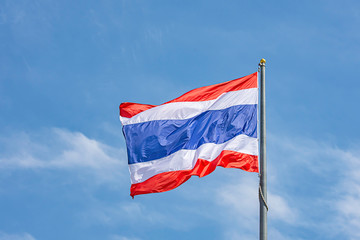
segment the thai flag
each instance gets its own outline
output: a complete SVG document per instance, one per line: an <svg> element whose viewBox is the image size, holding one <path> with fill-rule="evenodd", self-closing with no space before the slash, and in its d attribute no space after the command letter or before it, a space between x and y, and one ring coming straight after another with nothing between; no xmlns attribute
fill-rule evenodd
<svg viewBox="0 0 360 240"><path fill-rule="evenodd" d="M131 196L142 194L167 191L176 188L194 175L201 177L205 176L214 171L217 166L228 168L238 168L250 172L258 172L258 148L257 119L258 89L257 72L247 76L223 83L194 89L175 99L160 105L148 105L125 102L120 105L120 120L123 125L123 132L126 140L131 181Z"/></svg>

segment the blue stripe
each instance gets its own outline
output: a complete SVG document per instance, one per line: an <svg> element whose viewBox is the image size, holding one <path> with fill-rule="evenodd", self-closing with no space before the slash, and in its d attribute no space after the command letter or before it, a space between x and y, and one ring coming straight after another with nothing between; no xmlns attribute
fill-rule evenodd
<svg viewBox="0 0 360 240"><path fill-rule="evenodd" d="M206 143L213 143L220 144L225 142L240 134L244 134L251 137L257 138L257 105L238 105L226 109L206 111L192 118L183 120L159 120L135 124L127 125L123 126L123 131L126 141L128 154L129 164L150 161L164 157L182 149L189 149L194 150Z"/></svg>

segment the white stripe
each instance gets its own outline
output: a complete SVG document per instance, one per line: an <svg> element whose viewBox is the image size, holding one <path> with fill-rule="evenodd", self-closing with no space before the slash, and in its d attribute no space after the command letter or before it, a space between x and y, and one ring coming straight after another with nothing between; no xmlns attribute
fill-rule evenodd
<svg viewBox="0 0 360 240"><path fill-rule="evenodd" d="M220 144L209 143L201 145L198 149L194 150L180 150L170 155L163 158L151 161L141 163L131 164L129 166L131 180L132 184L142 182L160 173L172 171L185 170L193 169L196 163L199 158L210 161L214 160L223 150L229 150L243 153L253 155L258 155L258 139L249 137L245 135L240 135L224 143Z"/></svg>
<svg viewBox="0 0 360 240"><path fill-rule="evenodd" d="M225 109L229 107L239 105L254 104L258 103L258 88L252 88L231 92L227 92L221 95L216 99L207 101L193 102L174 102L158 106L147 110L140 113L136 115L131 118L120 117L120 120L124 126L125 125L157 120L178 120L187 119L198 115L205 111L212 110L218 110Z"/></svg>

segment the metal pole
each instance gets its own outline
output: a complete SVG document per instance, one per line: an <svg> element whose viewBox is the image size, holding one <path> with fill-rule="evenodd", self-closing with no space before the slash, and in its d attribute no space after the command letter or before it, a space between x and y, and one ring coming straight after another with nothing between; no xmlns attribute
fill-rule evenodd
<svg viewBox="0 0 360 240"><path fill-rule="evenodd" d="M259 191L260 213L260 219L259 240L267 240L267 209L268 211L267 202L267 185L266 162L266 127L265 104L265 65L266 61L265 59L261 59L259 64L260 68L261 79L260 84L260 182Z"/></svg>

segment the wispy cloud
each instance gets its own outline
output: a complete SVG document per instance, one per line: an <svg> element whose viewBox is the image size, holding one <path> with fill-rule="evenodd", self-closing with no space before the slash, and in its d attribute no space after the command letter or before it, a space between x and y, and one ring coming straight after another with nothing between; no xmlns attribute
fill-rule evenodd
<svg viewBox="0 0 360 240"><path fill-rule="evenodd" d="M345 236L349 239L358 239L360 235L357 230L360 226L360 175L360 154L356 147L347 149L340 148L334 144L299 138L288 138L270 135L268 151L268 172L269 236L275 239L294 239L294 236L287 236L288 231L281 231L286 228L303 229L315 239L321 239L319 233L329 239L335 239L339 236ZM130 225L140 219L152 226L160 225L170 229L188 229L197 225L196 220L185 221L184 215L191 214L198 218L216 222L223 228L223 237L227 239L256 239L258 231L258 178L256 174L240 174L224 169L228 182L212 188L208 185L205 189L195 189L189 185L182 186L183 190L178 192L179 195L173 194L183 199L178 201L175 209L166 204L159 208L147 205L141 200L131 202L119 201L109 204L90 196L89 208L78 216L85 225L107 225L112 226L125 221ZM68 130L53 128L34 133L19 133L0 138L0 171L36 170L85 171L93 175L98 181L115 182L121 177L128 179L128 175L122 174L122 170L127 168L124 158L126 154L124 150L118 149L86 136L79 132L72 132ZM21 239L34 239L31 235L23 234L11 235L0 232L0 240L17 236ZM111 235L112 239L131 239L133 238L121 235ZM189 202L202 202L201 207ZM162 209L172 209L171 212L163 212ZM305 235L296 239L308 239ZM307 194L300 194L303 190Z"/></svg>
<svg viewBox="0 0 360 240"><path fill-rule="evenodd" d="M340 157L344 167L342 176L339 180L339 183L335 185L334 190L334 200L329 203L335 208L337 213L337 217L335 219L334 225L338 225L340 231L345 234L351 239L360 239L360 234L358 230L360 227L360 160L360 152L357 150L352 151L343 151Z"/></svg>
<svg viewBox="0 0 360 240"><path fill-rule="evenodd" d="M108 239L113 240L141 240L138 238L128 237L119 235L113 235Z"/></svg>
<svg viewBox="0 0 360 240"><path fill-rule="evenodd" d="M2 154L0 158L0 170L33 169L81 170L86 170L90 172L100 180L111 180L119 176L120 170L126 168L126 161L123 159L126 154L124 150L115 148L90 138L79 132L73 132L62 129L55 128L51 129L46 129L41 132L28 134L23 132L0 138L0 142L3 146Z"/></svg>
<svg viewBox="0 0 360 240"><path fill-rule="evenodd" d="M231 223L227 224L227 229L223 235L228 239L256 239L256 235L258 227L259 212L258 187L258 182L256 178L251 178L248 176L243 175L242 178L230 183L226 186L217 192L217 201L222 207L224 213ZM283 197L281 195L270 192L268 194L268 205L271 207L268 213L269 221L278 221L289 224L295 224L297 217L297 210L294 208L290 208L288 201Z"/></svg>
<svg viewBox="0 0 360 240"><path fill-rule="evenodd" d="M360 196L360 153L357 146L359 144L354 144L355 147L341 148L331 142L323 142L305 138L287 138L271 135L272 149L270 171L275 174L271 177L272 187L283 193L291 202L290 208L296 206L298 215L298 221L293 220L292 222L299 227L307 229L307 232L323 232L322 237L326 236L330 239L347 236L347 239L359 239L360 235L357 230L360 226L360 204L358 200ZM277 213L285 219L289 217L288 212ZM303 191L306 190L307 194L299 194L298 191Z"/></svg>
<svg viewBox="0 0 360 240"><path fill-rule="evenodd" d="M358 200L360 196L360 152L355 148L347 149L341 148L330 142L323 142L305 138L290 138L272 135L270 133L268 149L268 181L268 200L269 210L268 214L269 230L269 237L276 239L307 239L310 235L314 239L321 239L325 236L329 239L336 239L340 236L346 236L346 239L359 239L360 235L357 230L360 226L360 204ZM224 236L228 239L257 239L259 210L258 193L258 179L245 175L241 175L228 182L228 184L217 190L216 201L222 208L223 215L220 222L225 225ZM288 227L306 232L309 236L289 236Z"/></svg>
<svg viewBox="0 0 360 240"><path fill-rule="evenodd" d="M0 231L0 240L35 240L35 239L31 234L27 233L23 233L13 234L5 233Z"/></svg>
<svg viewBox="0 0 360 240"><path fill-rule="evenodd" d="M141 203L124 201L124 202L109 203L103 204L105 203L99 201L95 201L91 203L92 208L82 214L81 218L81 222L86 225L97 225L99 224L111 226L115 226L120 223L124 224L125 221L129 225L136 224L141 218L141 221L151 225L155 225L160 224L167 225L165 221L169 221L166 215L159 212L155 211L149 209Z"/></svg>
<svg viewBox="0 0 360 240"><path fill-rule="evenodd" d="M268 200L269 204L271 207L271 212L269 212L270 221L271 220L279 220L286 223L292 224L296 223L297 217L297 209L293 207L290 207L290 205L286 199L280 195L269 192L268 195Z"/></svg>

